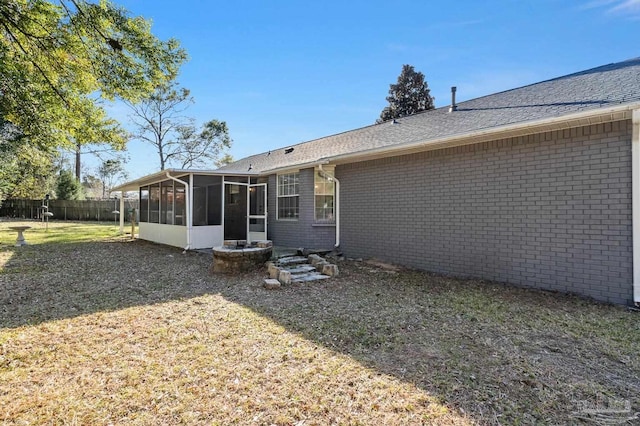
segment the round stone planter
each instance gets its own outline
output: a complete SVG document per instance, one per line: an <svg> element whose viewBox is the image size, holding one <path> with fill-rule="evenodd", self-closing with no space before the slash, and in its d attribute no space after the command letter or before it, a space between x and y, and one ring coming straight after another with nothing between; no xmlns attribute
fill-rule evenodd
<svg viewBox="0 0 640 426"><path fill-rule="evenodd" d="M225 242L225 246L213 248L213 262L211 270L215 273L227 273L246 272L255 270L261 267L271 258L273 249L271 241L260 241L247 244L243 241L230 240Z"/></svg>

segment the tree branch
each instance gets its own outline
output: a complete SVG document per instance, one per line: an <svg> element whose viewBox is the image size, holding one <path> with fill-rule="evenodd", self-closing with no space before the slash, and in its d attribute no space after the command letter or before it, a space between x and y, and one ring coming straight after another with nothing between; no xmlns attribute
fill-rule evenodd
<svg viewBox="0 0 640 426"><path fill-rule="evenodd" d="M10 36L16 43L24 54L26 56L30 59L27 60L37 69L48 85L57 95L64 103L67 107L71 107L69 103L63 95L55 86L44 71L39 65L38 63L31 59L31 55L27 52L18 39L8 27L5 22L2 22L2 25Z"/></svg>

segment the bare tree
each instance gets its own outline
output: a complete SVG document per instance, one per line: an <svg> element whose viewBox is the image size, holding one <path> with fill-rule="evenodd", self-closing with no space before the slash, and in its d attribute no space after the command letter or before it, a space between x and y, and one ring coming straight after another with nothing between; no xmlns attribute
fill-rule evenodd
<svg viewBox="0 0 640 426"><path fill-rule="evenodd" d="M153 95L143 100L138 104L128 103L132 113L131 120L136 130L132 138L141 140L155 147L159 158L160 170L164 170L168 165L175 165L181 168L200 167L204 168L213 166L217 160L232 143L226 123L214 119L197 128L195 120L183 115L184 111L194 102L188 89L178 87L176 82L157 88Z"/></svg>
<svg viewBox="0 0 640 426"><path fill-rule="evenodd" d="M106 199L117 182L121 180L127 179L128 175L124 167L124 160L120 159L111 159L104 161L98 169L98 175L102 184L102 198Z"/></svg>

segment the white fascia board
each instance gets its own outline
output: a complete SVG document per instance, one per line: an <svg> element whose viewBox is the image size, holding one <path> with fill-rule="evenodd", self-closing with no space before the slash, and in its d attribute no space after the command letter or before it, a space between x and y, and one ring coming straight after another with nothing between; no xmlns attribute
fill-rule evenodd
<svg viewBox="0 0 640 426"><path fill-rule="evenodd" d="M314 168L320 165L328 164L329 160L316 161L318 160L304 163L294 164L287 166L271 169L265 170L260 174L264 176L275 174L282 174L286 172L296 172L302 169L310 168Z"/></svg>
<svg viewBox="0 0 640 426"><path fill-rule="evenodd" d="M140 187L166 180L168 172L173 177L178 177L191 174L196 175L223 176L260 176L260 174L256 172L223 171L215 170L183 169L167 169L162 171L156 172L114 187L113 191L129 191L138 190Z"/></svg>
<svg viewBox="0 0 640 426"><path fill-rule="evenodd" d="M173 176L183 175L191 172L187 170L171 169L166 169L142 177L122 184L117 186L112 189L112 191L129 191L138 190L140 186L144 186L158 181L166 180L167 172Z"/></svg>

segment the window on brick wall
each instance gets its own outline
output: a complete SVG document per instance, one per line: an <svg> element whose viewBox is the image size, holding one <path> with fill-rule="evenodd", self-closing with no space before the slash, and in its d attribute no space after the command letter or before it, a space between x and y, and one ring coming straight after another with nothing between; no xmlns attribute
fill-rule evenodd
<svg viewBox="0 0 640 426"><path fill-rule="evenodd" d="M277 175L277 218L280 220L297 220L299 216L299 173L288 173L288 174Z"/></svg>
<svg viewBox="0 0 640 426"><path fill-rule="evenodd" d="M335 221L334 207L335 193L335 185L334 181L318 170L315 171L314 184L315 220L318 222L326 222L331 223Z"/></svg>

